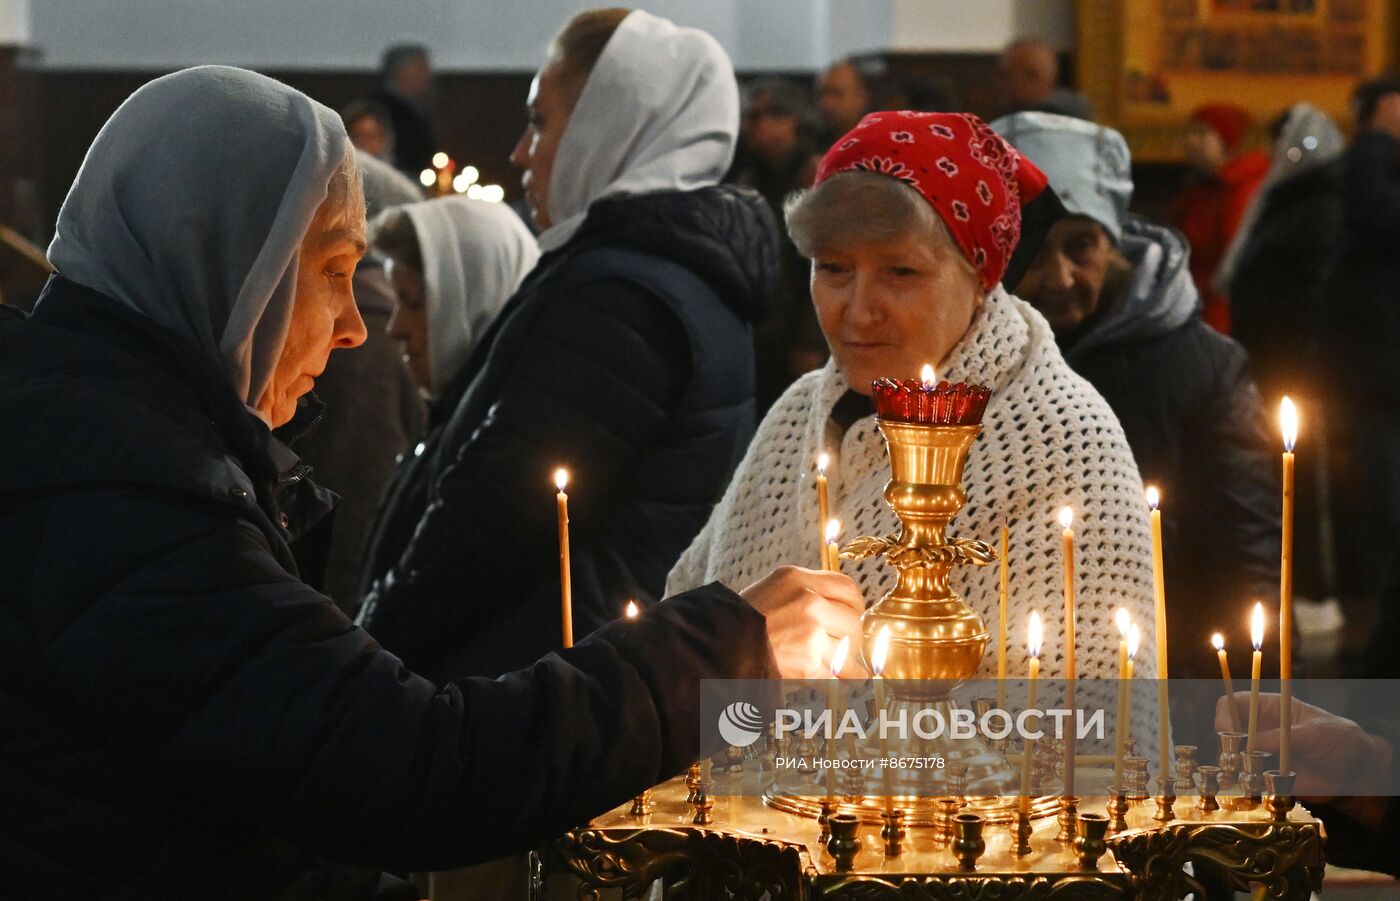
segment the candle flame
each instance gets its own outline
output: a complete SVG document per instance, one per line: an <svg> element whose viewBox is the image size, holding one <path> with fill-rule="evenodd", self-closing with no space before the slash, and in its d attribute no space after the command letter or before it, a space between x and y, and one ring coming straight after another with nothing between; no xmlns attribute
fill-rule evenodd
<svg viewBox="0 0 1400 901"><path fill-rule="evenodd" d="M1251 618L1251 639L1254 649L1257 651L1261 649L1263 644L1265 619L1262 602L1257 602L1254 608Z"/></svg>
<svg viewBox="0 0 1400 901"><path fill-rule="evenodd" d="M877 635L871 655L871 667L873 675L877 677L882 676L888 655L891 638L890 626L883 626Z"/></svg>
<svg viewBox="0 0 1400 901"><path fill-rule="evenodd" d="M824 474L829 464L829 456L825 451L819 455L817 462L817 470L819 474Z"/></svg>
<svg viewBox="0 0 1400 901"><path fill-rule="evenodd" d="M930 364L924 364L920 373L920 379L924 388L930 390L936 386L937 382L937 376L935 368Z"/></svg>
<svg viewBox="0 0 1400 901"><path fill-rule="evenodd" d="M850 636L844 636L838 644L831 658L830 671L833 678L837 678L844 665L849 652L850 642Z"/></svg>
<svg viewBox="0 0 1400 901"><path fill-rule="evenodd" d="M432 156L432 164L435 168L440 169L446 168L451 160L446 153L439 151Z"/></svg>
<svg viewBox="0 0 1400 901"><path fill-rule="evenodd" d="M1115 613L1114 620L1121 637L1126 639L1131 623L1131 617L1128 611L1123 607L1119 607Z"/></svg>
<svg viewBox="0 0 1400 901"><path fill-rule="evenodd" d="M1140 646L1141 634L1140 630L1136 623L1130 623L1127 633L1127 652L1130 661L1135 658Z"/></svg>
<svg viewBox="0 0 1400 901"><path fill-rule="evenodd" d="M1065 505L1058 513L1058 521L1062 528L1067 530L1070 529L1073 523L1073 511L1071 507Z"/></svg>
<svg viewBox="0 0 1400 901"><path fill-rule="evenodd" d="M1154 510L1158 509L1160 502L1160 492L1156 486L1147 486L1145 494L1147 503L1150 509Z"/></svg>
<svg viewBox="0 0 1400 901"><path fill-rule="evenodd" d="M554 482L560 492L564 492L569 480L569 474L567 470L563 468L558 468L554 474Z"/></svg>
<svg viewBox="0 0 1400 901"><path fill-rule="evenodd" d="M1215 650L1219 651L1224 649L1224 638L1222 634L1218 632L1212 634L1210 641Z"/></svg>
<svg viewBox="0 0 1400 901"><path fill-rule="evenodd" d="M827 544L834 544L838 540L841 529L841 524L839 520L835 518L828 520L825 529L825 536Z"/></svg>
<svg viewBox="0 0 1400 901"><path fill-rule="evenodd" d="M1043 642L1043 623L1038 611L1031 611L1027 629L1027 643L1029 656L1033 658L1039 658Z"/></svg>
<svg viewBox="0 0 1400 901"><path fill-rule="evenodd" d="M629 620L635 620L639 614L639 609L635 601L636 600L629 600L626 606L625 613L625 617Z"/></svg>
<svg viewBox="0 0 1400 901"><path fill-rule="evenodd" d="M1285 451L1291 453L1294 449L1296 442L1298 430L1298 415L1297 410L1293 402L1289 397L1284 396L1280 405L1280 423Z"/></svg>

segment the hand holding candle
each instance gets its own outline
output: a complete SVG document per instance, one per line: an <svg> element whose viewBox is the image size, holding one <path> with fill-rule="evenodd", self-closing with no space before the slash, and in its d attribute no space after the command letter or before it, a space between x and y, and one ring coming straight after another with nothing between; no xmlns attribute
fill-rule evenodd
<svg viewBox="0 0 1400 901"><path fill-rule="evenodd" d="M1219 661L1224 687L1230 715L1232 732L1241 732L1239 713L1235 700L1232 679L1229 668L1223 635L1217 632L1212 635L1211 640L1212 645L1216 650Z"/></svg>
<svg viewBox="0 0 1400 901"><path fill-rule="evenodd" d="M554 481L558 491L557 500L558 537L560 558L561 606L563 647L568 648L572 647L573 637L571 575L569 534L568 499L565 489L569 480L569 474L566 469L560 468L555 471Z"/></svg>
<svg viewBox="0 0 1400 901"><path fill-rule="evenodd" d="M1293 580L1292 557L1294 521L1294 449L1298 432L1298 415L1292 400L1285 395L1281 403L1280 418L1284 450L1282 461L1282 527L1280 585L1280 692L1281 696L1279 766L1281 772L1288 773L1290 768L1291 691L1292 661L1292 586Z"/></svg>
<svg viewBox="0 0 1400 901"><path fill-rule="evenodd" d="M1253 647L1251 686L1247 734L1246 750L1250 752L1255 751L1255 739L1258 717L1258 699L1260 687L1261 665L1262 661L1261 652L1264 636L1264 612L1262 603L1256 603L1251 619L1251 639Z"/></svg>

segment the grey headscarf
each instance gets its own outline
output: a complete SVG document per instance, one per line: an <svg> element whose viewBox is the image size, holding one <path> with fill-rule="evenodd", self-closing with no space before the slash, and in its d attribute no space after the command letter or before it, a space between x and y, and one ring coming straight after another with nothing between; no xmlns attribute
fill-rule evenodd
<svg viewBox="0 0 1400 901"><path fill-rule="evenodd" d="M237 68L207 66L183 70L157 79L138 89L115 111L96 137L61 209L48 256L60 275L116 299L193 343L204 356L223 370L243 402L253 408L266 390L285 343L292 314L301 242L351 146L337 113L273 79Z"/></svg>

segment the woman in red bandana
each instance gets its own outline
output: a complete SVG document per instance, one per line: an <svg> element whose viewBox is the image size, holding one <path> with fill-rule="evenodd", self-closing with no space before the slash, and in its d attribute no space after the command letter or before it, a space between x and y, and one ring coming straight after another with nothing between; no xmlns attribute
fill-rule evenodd
<svg viewBox="0 0 1400 901"><path fill-rule="evenodd" d="M955 534L992 540L1005 520L1011 528L1011 621L1020 635L1030 611L1063 590L1056 511L1072 505L1079 544L1079 676L1114 678L1117 640L1110 625L1115 608L1125 606L1139 623L1151 622L1150 553L1142 482L1118 422L1101 397L1065 365L1046 320L1001 287L1022 233L1042 207L1059 205L1041 172L974 115L882 112L869 115L824 154L813 188L787 202L787 226L798 249L812 261L812 296L832 357L826 367L799 378L767 414L720 506L670 575L670 589L764 573L778 563L818 566L819 532L815 479L818 456L827 454L831 515L842 522L842 538L888 534L899 526L882 496L890 469L871 400L872 379L918 378L923 364L935 365L939 379L988 385L993 393L963 478L969 502L954 524ZM997 567L960 569L955 587L988 622L996 622ZM843 564L871 603L892 583L892 572L880 560ZM1061 674L1062 617L1050 617L1044 673ZM1011 670L1024 671L1024 644L1011 642ZM1154 656L1148 649L1139 656L1151 679ZM1151 726L1142 722L1135 734L1149 735ZM993 675L990 655L981 675Z"/></svg>

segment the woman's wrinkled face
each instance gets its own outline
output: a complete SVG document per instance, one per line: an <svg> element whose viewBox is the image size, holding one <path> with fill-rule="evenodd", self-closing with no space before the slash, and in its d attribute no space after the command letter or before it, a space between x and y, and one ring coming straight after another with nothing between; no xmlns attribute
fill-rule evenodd
<svg viewBox="0 0 1400 901"><path fill-rule="evenodd" d="M549 187L556 154L578 94L560 61L552 60L540 70L533 82L527 99L528 123L511 154L510 161L523 170L521 183L534 222L541 230L552 226L549 213Z"/></svg>
<svg viewBox="0 0 1400 901"><path fill-rule="evenodd" d="M429 343L429 331L424 280L420 271L410 264L391 258L388 262L388 274L396 294L396 301L392 315L386 327L386 333L401 344L404 362L415 383L425 392L432 392Z"/></svg>
<svg viewBox="0 0 1400 901"><path fill-rule="evenodd" d="M1013 291L1043 314L1055 332L1060 333L1073 331L1098 309L1116 250L1111 238L1101 225L1087 217L1073 216L1056 222L1050 229L1033 262Z"/></svg>
<svg viewBox="0 0 1400 901"><path fill-rule="evenodd" d="M354 300L350 279L366 249L364 196L357 177L351 178L343 168L333 177L328 193L301 245L292 314L286 341L268 386L255 408L274 429L292 420L298 399L313 388L315 378L322 374L332 349L354 347L363 343L368 333Z"/></svg>
<svg viewBox="0 0 1400 901"><path fill-rule="evenodd" d="M833 356L841 367L849 387L862 394L872 394L871 382L881 377L917 378L924 363L938 366L967 331L983 295L975 272L955 247L923 235L909 233L895 240L853 244L819 251L812 261L811 289L818 317Z"/></svg>

